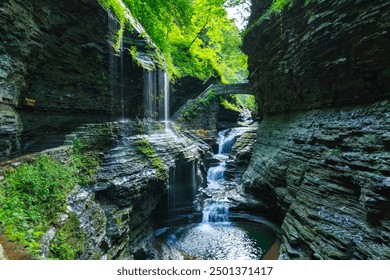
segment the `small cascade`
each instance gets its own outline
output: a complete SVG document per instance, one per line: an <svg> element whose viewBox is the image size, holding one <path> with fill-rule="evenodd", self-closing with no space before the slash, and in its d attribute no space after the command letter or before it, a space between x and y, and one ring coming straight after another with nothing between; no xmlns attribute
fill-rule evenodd
<svg viewBox="0 0 390 280"><path fill-rule="evenodd" d="M235 129L230 130L232 131L226 130L224 130L218 133L220 139L219 144L219 149L218 154L222 154L225 155L230 153L234 144L235 144L239 130Z"/></svg>
<svg viewBox="0 0 390 280"><path fill-rule="evenodd" d="M114 41L115 35L120 27L119 28L118 23L110 12L108 12L108 37L111 41L109 45L109 91L112 97L111 99L112 103L111 104L112 112L116 111L115 105L116 103L115 101L117 96L119 81L118 83L119 69L119 65L117 52L114 47Z"/></svg>
<svg viewBox="0 0 390 280"><path fill-rule="evenodd" d="M180 160L176 162L176 166L170 169L168 196L168 225L173 228L178 223L183 223L183 221L189 219L189 214L194 212L198 205L195 205L196 197L198 191L197 166L196 160L190 161L189 162Z"/></svg>
<svg viewBox="0 0 390 280"><path fill-rule="evenodd" d="M112 97L111 100L112 100L111 107L116 117L120 116L121 120L124 120L125 116L125 107L124 72L124 53L123 38L120 38L119 49L116 49L114 46L117 35L120 28L120 24L112 14L108 11L108 36L110 40L109 49L109 91Z"/></svg>
<svg viewBox="0 0 390 280"><path fill-rule="evenodd" d="M144 72L144 111L145 109L144 116L145 118L151 120L155 120L156 118L157 113L156 98L157 93L156 84L156 72L145 69Z"/></svg>
<svg viewBox="0 0 390 280"><path fill-rule="evenodd" d="M237 136L239 132L235 128L230 130L224 130L218 133L219 139L219 145L218 154L213 157L219 161L219 164L217 166L208 168L207 176L209 195L212 197L206 200L202 212L202 223L212 223L229 222L229 206L225 198L219 194L224 193L224 187L225 183L224 174L226 170L226 164L233 146L236 140Z"/></svg>
<svg viewBox="0 0 390 280"><path fill-rule="evenodd" d="M229 220L229 207L227 203L221 202L215 202L208 206L204 207L203 212L202 224L203 223L207 223L228 222Z"/></svg>
<svg viewBox="0 0 390 280"><path fill-rule="evenodd" d="M207 179L209 183L217 182L224 179L224 173L226 169L226 161L221 161L218 166L209 168L207 175Z"/></svg>
<svg viewBox="0 0 390 280"><path fill-rule="evenodd" d="M169 92L170 85L169 87L169 80L168 75L165 71L164 74L164 116L165 128L166 130L170 130L169 119L169 105L170 107L169 99L170 90Z"/></svg>
<svg viewBox="0 0 390 280"><path fill-rule="evenodd" d="M125 118L125 98L124 93L124 62L123 41L123 37L121 37L120 40L120 47L119 51L120 63L120 68L119 66L120 72L120 102L121 120L123 121Z"/></svg>

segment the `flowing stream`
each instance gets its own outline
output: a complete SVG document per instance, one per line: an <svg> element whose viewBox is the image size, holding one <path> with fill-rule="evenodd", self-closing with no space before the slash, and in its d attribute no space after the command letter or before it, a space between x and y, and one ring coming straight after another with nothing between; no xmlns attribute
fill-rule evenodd
<svg viewBox="0 0 390 280"><path fill-rule="evenodd" d="M201 210L202 219L198 222L176 225L159 229L154 234L167 244L179 251L185 258L192 259L238 260L239 259L261 259L265 253L271 246L275 240L273 231L261 224L245 221L230 221L230 203L227 196L228 188L231 186L225 178L225 173L230 153L239 133L242 132L242 128L234 128L218 132L219 142L218 153L214 155L211 161L217 163L208 169L207 176L207 187L205 190L206 198L203 202L203 206Z"/></svg>

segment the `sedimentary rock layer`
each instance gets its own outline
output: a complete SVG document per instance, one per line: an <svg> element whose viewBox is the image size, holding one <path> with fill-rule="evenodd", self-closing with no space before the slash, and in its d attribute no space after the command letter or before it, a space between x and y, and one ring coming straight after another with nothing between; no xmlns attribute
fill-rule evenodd
<svg viewBox="0 0 390 280"><path fill-rule="evenodd" d="M251 163L243 178L246 191L253 193L261 200L284 217L280 223L284 233L280 252L283 259L390 259L390 176L389 129L390 125L389 78L390 57L387 51L389 47L390 3L384 0L372 1L352 1L334 0L328 1L291 1L295 4L280 14L272 14L262 17L269 7L270 1L254 1L252 6L251 27L245 39L244 48L249 56L250 80L259 102L260 112L264 118L259 128Z"/></svg>

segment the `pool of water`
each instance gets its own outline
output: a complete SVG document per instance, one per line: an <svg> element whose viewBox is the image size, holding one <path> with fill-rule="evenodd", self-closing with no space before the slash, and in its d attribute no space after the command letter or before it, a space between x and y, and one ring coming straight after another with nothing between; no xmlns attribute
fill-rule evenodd
<svg viewBox="0 0 390 280"><path fill-rule="evenodd" d="M158 230L154 233L158 238L170 246L182 253L185 258L207 260L241 260L262 259L265 254L275 241L275 236L273 231L266 226L262 224L250 222L222 222L220 223L206 223L192 224L185 226L180 226L172 229L164 228Z"/></svg>

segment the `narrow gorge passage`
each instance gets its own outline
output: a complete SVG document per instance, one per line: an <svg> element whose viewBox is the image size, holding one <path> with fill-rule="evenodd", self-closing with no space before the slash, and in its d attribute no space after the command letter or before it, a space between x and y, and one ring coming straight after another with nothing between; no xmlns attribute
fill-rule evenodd
<svg viewBox="0 0 390 280"><path fill-rule="evenodd" d="M248 128L242 127L221 130L218 134L218 151L209 160L211 164L207 171L207 186L194 192L192 197L199 206L198 213L199 218L191 218L192 222L188 224L171 223L170 226L161 228L155 231L155 235L161 240L181 253L183 258L194 259L229 260L261 259L275 241L276 234L270 226L265 224L253 222L245 219L246 213L241 213L232 219L229 214L230 202L229 197L229 193L240 187L238 178L228 181L225 177L226 166L233 146L239 136L245 133ZM171 215L169 219L174 220L178 217ZM188 216L196 215L195 211L192 213L187 213ZM175 194L170 193L170 199L174 198ZM180 202L176 201L173 205L180 205ZM170 209L173 213L177 213L174 209ZM194 173L189 176L195 176Z"/></svg>
<svg viewBox="0 0 390 280"><path fill-rule="evenodd" d="M390 260L390 0L106 0L0 0L0 259L78 260L189 259L253 259L274 258L285 260Z"/></svg>

